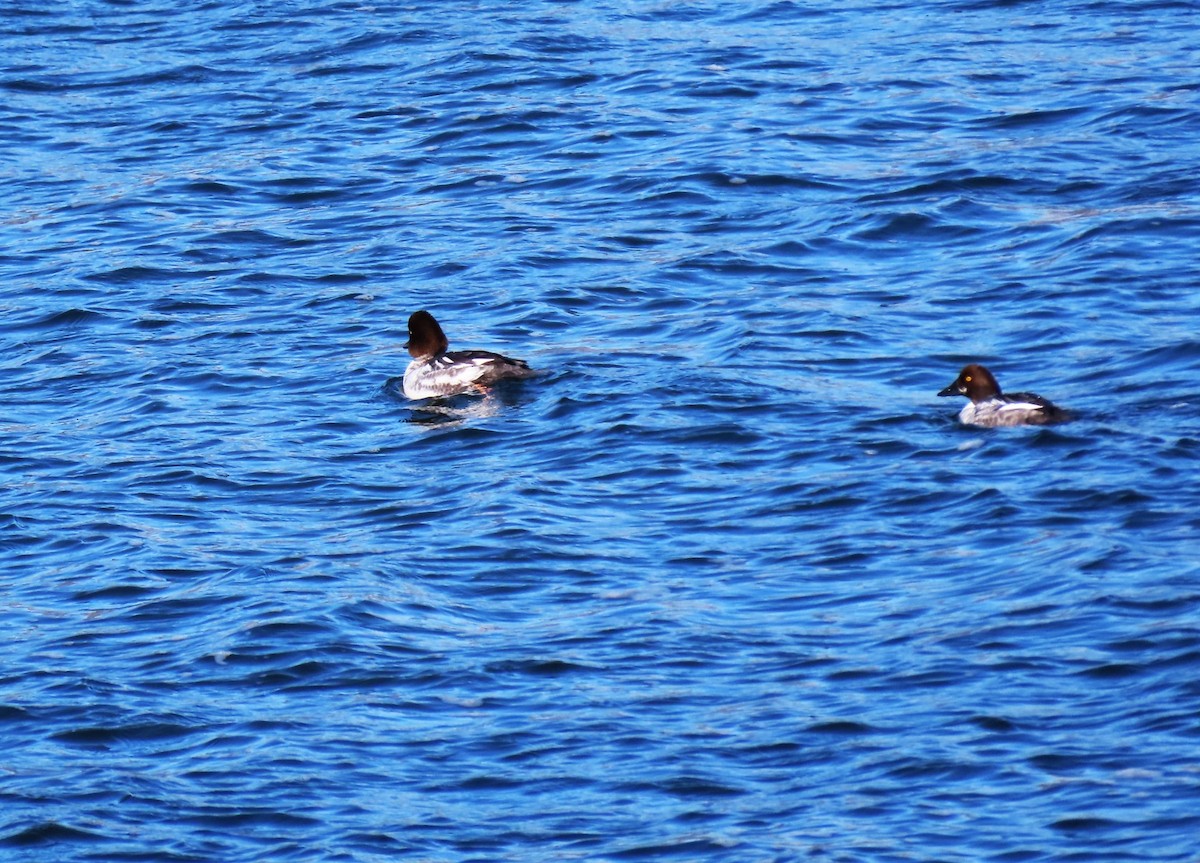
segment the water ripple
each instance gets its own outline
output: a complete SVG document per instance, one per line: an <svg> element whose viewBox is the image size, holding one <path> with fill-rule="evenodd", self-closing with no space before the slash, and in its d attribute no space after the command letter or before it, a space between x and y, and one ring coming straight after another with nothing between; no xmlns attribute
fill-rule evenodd
<svg viewBox="0 0 1200 863"><path fill-rule="evenodd" d="M786 2L402 8L321 3L183 10L160 3L8 9L0 14L7 212L0 221L5 403L0 418L0 542L5 550L7 655L0 720L12 751L1 788L0 845L37 859L487 859L1187 860L1194 856L1197 629L1197 402L1194 22L1188 4L951 2L913 9ZM522 355L545 375L489 394L415 405L399 393L408 313L433 309L455 345ZM1076 421L1053 429L963 429L938 391L967 360L986 362L1009 390L1035 390L1071 409Z"/></svg>

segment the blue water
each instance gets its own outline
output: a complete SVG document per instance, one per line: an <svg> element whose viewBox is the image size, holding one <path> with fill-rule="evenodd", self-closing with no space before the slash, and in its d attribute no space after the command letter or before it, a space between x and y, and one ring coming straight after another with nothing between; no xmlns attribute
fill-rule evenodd
<svg viewBox="0 0 1200 863"><path fill-rule="evenodd" d="M667 3L202 3L16 1L0 10L0 560L0 859L60 861L1193 861L1200 856L1200 7L1195 2ZM433 311L456 347L500 349L548 372L533 382L441 405L406 402L386 383L405 369L405 321L419 307ZM1052 429L963 429L959 400L935 397L968 359L987 363L1006 388L1038 391L1078 416Z"/></svg>

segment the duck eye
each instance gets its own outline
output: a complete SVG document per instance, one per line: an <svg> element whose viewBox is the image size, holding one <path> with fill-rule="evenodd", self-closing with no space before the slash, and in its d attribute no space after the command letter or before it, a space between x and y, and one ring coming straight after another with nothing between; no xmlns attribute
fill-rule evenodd
<svg viewBox="0 0 1200 863"><path fill-rule="evenodd" d="M972 381L972 377L968 375L964 377L964 382L969 383Z"/></svg>

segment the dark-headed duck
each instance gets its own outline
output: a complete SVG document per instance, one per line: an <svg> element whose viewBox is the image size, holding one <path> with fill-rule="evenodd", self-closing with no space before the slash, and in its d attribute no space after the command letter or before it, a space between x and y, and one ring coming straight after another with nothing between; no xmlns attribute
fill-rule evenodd
<svg viewBox="0 0 1200 863"><path fill-rule="evenodd" d="M969 400L958 416L963 424L987 427L1030 425L1041 425L1062 422L1070 418L1067 412L1036 394L1022 393L1004 394L990 371L982 365L973 363L965 366L955 381L939 392L939 396L965 395Z"/></svg>
<svg viewBox="0 0 1200 863"><path fill-rule="evenodd" d="M411 315L408 322L409 339L406 346L413 359L409 364L403 376L403 392L409 399L421 399L455 395L465 393L486 393L489 386L500 380L526 378L536 374L525 361L482 350L448 351L448 340L438 322L428 311L420 310Z"/></svg>

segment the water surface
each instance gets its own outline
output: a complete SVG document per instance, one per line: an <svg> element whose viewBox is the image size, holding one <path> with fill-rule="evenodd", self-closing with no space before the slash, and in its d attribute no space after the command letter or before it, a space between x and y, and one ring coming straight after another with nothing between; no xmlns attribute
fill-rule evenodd
<svg viewBox="0 0 1200 863"><path fill-rule="evenodd" d="M80 3L0 12L0 155L6 199L0 231L0 517L7 663L0 675L0 856L23 860L474 860L1193 861L1200 852L1200 533L1198 463L1200 86L1196 4L945 2L916 5L777 3L283 4ZM405 367L405 320L428 307L457 346L501 349L547 371L534 382L444 404L408 403L386 384ZM1006 388L1037 391L1078 414L1058 428L979 430L956 425L957 401L934 396L970 359L990 365Z"/></svg>

